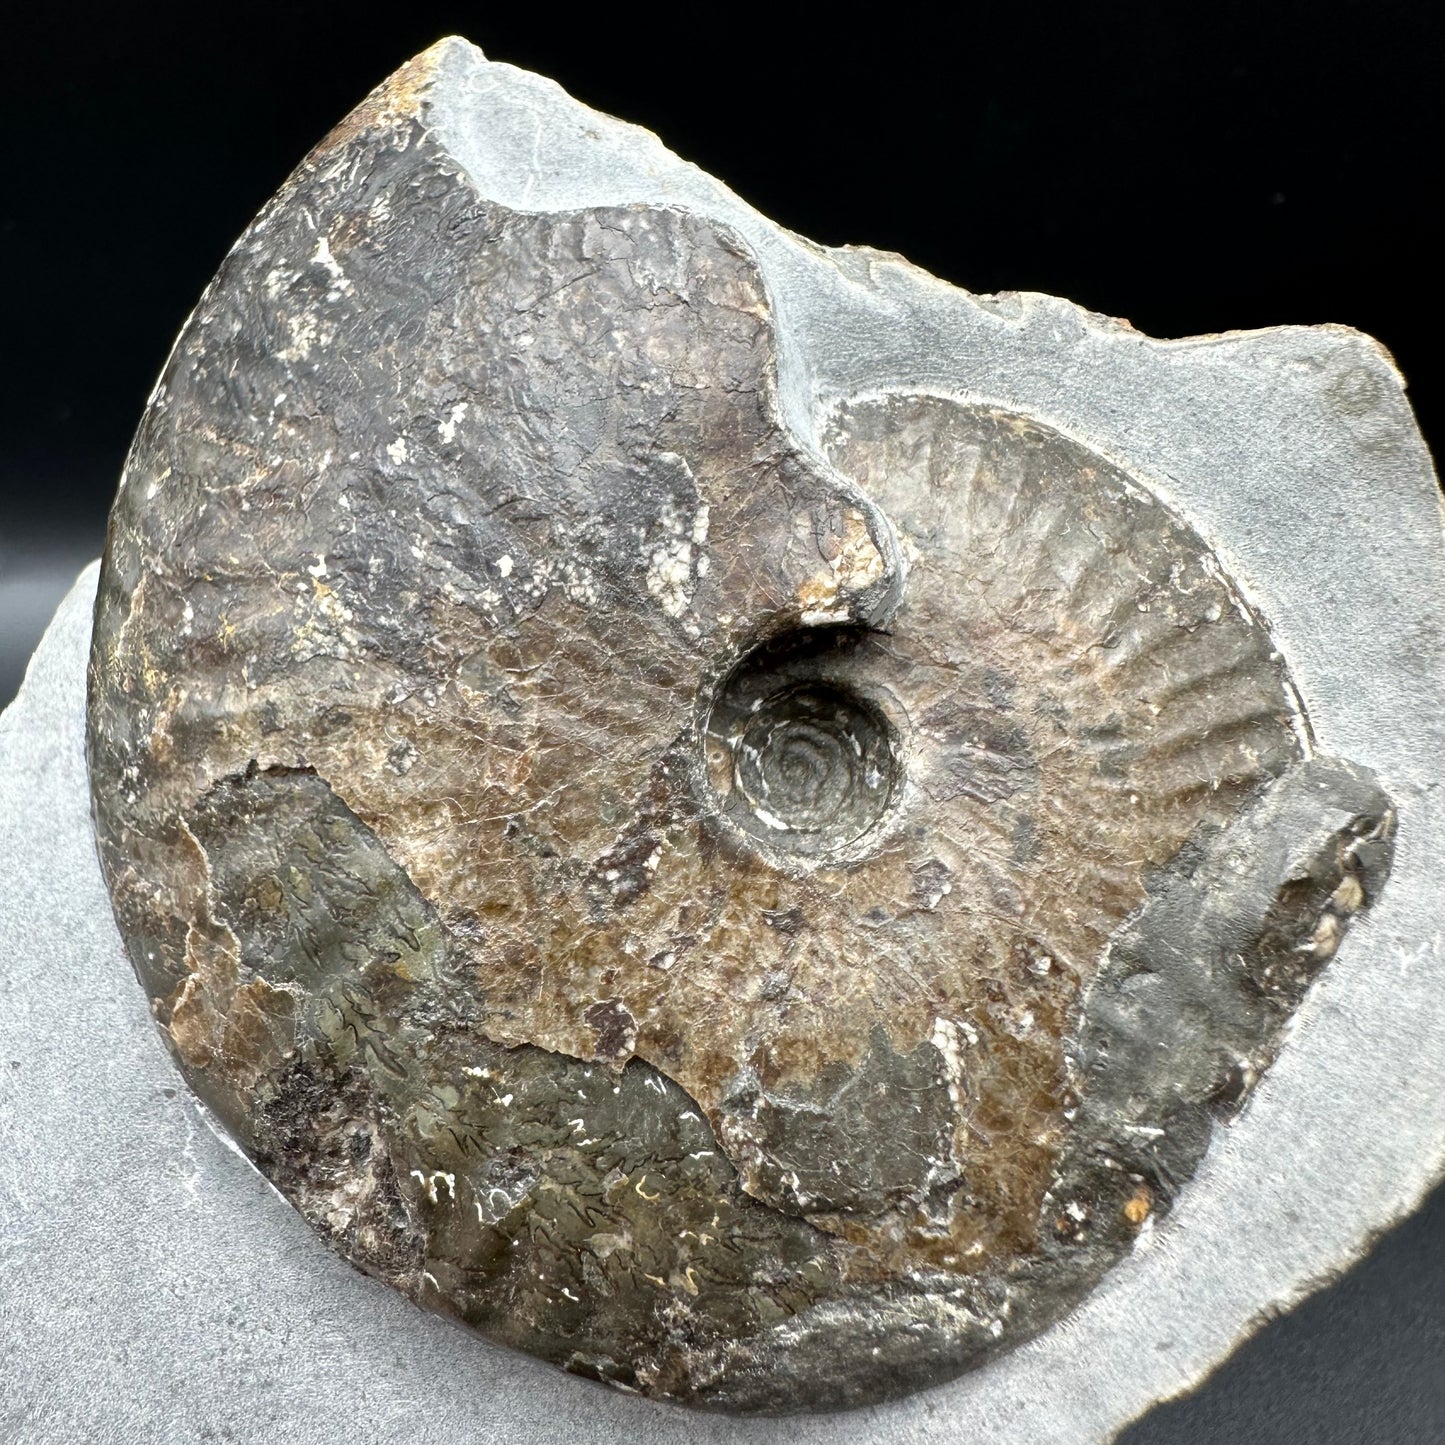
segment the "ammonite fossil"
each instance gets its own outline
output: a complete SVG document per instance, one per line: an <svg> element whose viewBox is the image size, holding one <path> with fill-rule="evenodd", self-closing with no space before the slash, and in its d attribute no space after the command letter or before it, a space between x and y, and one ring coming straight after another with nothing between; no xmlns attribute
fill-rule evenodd
<svg viewBox="0 0 1445 1445"><path fill-rule="evenodd" d="M101 854L125 941L186 1079L259 1167L337 1251L422 1304L567 1368L652 1395L723 1409L780 1410L865 1404L952 1376L1056 1322L1153 1226L1278 1049L1283 1025L1389 871L1392 806L1366 769L1322 755L1267 620L1157 486L1036 416L914 383L795 403L764 265L733 227L683 205L504 206L469 167L462 83L473 53L453 41L401 70L322 143L240 240L185 328L142 422L116 506L101 586L90 681L90 765Z"/></svg>

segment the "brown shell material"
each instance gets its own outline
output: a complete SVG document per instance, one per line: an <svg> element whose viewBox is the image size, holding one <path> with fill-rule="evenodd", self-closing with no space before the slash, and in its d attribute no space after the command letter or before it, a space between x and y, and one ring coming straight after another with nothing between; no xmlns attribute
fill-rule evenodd
<svg viewBox="0 0 1445 1445"><path fill-rule="evenodd" d="M111 525L92 656L90 754L100 848L124 938L191 1086L316 1230L357 1265L497 1339L634 1390L720 1408L776 1410L861 1404L945 1378L1048 1325L1082 1296L1172 1196L1275 1049L1280 1026L1388 865L1389 804L1360 769L1310 757L1306 720L1268 633L1202 540L1135 478L1034 419L942 396L880 393L835 407L818 453L780 419L774 319L760 268L734 233L690 212L640 206L542 214L511 211L482 197L426 124L436 54L413 63L318 148L237 244L183 332L138 433Z"/></svg>

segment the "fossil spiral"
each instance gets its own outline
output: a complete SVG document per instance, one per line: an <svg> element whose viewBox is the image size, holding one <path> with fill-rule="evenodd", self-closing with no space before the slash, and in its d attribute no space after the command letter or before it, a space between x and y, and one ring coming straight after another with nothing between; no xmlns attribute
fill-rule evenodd
<svg viewBox="0 0 1445 1445"><path fill-rule="evenodd" d="M866 1403L945 1378L1045 1328L1075 1304L1163 1210L1274 1054L1282 1025L1389 869L1390 804L1364 769L1314 754L1306 713L1267 627L1204 540L1139 477L1035 417L915 385L819 402L816 435L800 436L779 405L780 332L761 263L733 230L692 210L651 205L527 211L490 200L448 145L438 115L464 51L444 45L403 69L317 149L239 241L185 328L141 423L115 510L98 605L90 687L90 763L100 847L121 930L191 1087L310 1224L345 1256L427 1306L584 1375L711 1408L781 1410Z"/></svg>

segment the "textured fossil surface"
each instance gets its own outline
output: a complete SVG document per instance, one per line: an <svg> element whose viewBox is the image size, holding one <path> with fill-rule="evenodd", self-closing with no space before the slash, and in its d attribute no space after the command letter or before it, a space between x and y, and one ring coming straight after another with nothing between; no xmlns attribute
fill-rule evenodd
<svg viewBox="0 0 1445 1445"><path fill-rule="evenodd" d="M88 744L101 856L125 940L186 1078L260 1167L338 1251L414 1298L519 1348L635 1390L721 1408L777 1410L862 1404L945 1378L1044 1328L1077 1302L1164 1210L1274 1054L1282 1025L1389 870L1391 804L1365 769L1314 754L1306 712L1268 631L1204 541L1142 484L1082 444L1011 410L899 386L830 403L814 436L799 436L780 403L781 338L762 265L734 231L695 211L643 205L528 212L489 200L429 119L459 52L446 46L401 71L318 148L241 240L188 323L141 425L116 508L97 609Z"/></svg>

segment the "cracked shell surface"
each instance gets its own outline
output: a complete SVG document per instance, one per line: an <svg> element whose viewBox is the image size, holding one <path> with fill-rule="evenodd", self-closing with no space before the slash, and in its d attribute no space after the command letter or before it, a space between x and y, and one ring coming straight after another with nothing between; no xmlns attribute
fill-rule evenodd
<svg viewBox="0 0 1445 1445"><path fill-rule="evenodd" d="M123 937L192 1088L318 1233L358 1266L495 1339L633 1390L720 1409L781 1410L861 1405L947 1378L1057 1321L1162 1213L1278 1047L1280 1028L1390 865L1390 803L1362 768L1313 755L1305 713L1267 631L1204 542L1142 483L1078 442L1009 410L903 389L835 403L813 439L792 434L777 403L778 332L759 264L732 231L688 210L641 206L526 213L487 200L427 121L441 69L434 51L395 76L318 148L240 240L187 325L141 424L112 521L92 651L89 747L100 849Z"/></svg>

